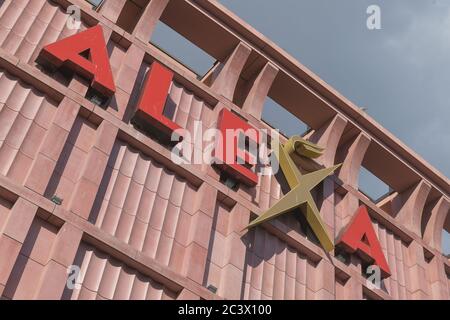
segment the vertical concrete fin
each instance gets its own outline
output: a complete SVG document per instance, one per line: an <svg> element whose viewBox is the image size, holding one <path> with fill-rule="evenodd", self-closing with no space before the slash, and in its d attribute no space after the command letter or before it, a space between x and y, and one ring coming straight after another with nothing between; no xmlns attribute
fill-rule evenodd
<svg viewBox="0 0 450 320"><path fill-rule="evenodd" d="M429 193L432 187L426 182L422 180L414 187L406 192L406 194L401 194L395 199L403 198L404 202L397 214L396 217L400 223L404 225L412 231L421 236L421 226L422 216L425 204Z"/></svg>
<svg viewBox="0 0 450 320"><path fill-rule="evenodd" d="M79 111L80 106L75 102L66 97L62 101L58 107L54 119L42 144L28 176L25 181L25 186L30 189L42 195L43 196L51 178L57 162L66 143L68 137Z"/></svg>
<svg viewBox="0 0 450 320"><path fill-rule="evenodd" d="M407 271L409 275L407 278L409 280L407 284L407 289L409 293L411 299L429 299L430 291L430 285L429 281L426 276L427 263L425 259L423 247L415 240L411 242L406 250L405 261Z"/></svg>
<svg viewBox="0 0 450 320"><path fill-rule="evenodd" d="M119 16L127 0L109 0L104 2L99 11L99 13L109 20L114 23L116 23Z"/></svg>
<svg viewBox="0 0 450 320"><path fill-rule="evenodd" d="M40 283L34 299L58 300L62 297L67 281L67 269L73 262L80 244L83 232L71 224L66 222L58 232L53 244L49 261L45 267L44 272L41 277Z"/></svg>
<svg viewBox="0 0 450 320"><path fill-rule="evenodd" d="M446 198L443 195L437 202L434 206L431 211L431 215L425 228L423 238L425 242L430 246L441 252L442 252L442 231L444 228L444 224L449 212L450 208L450 201Z"/></svg>
<svg viewBox="0 0 450 320"><path fill-rule="evenodd" d="M235 47L235 48L223 64L219 65L213 72L211 75L211 88L229 100L233 100L233 98L236 87L238 81L243 68L251 52L251 48L242 42Z"/></svg>
<svg viewBox="0 0 450 320"><path fill-rule="evenodd" d="M208 249L210 241L212 224L212 216L217 197L217 189L206 183L203 183L200 187L197 193L197 198L195 202L189 234L189 240L186 246L186 250L184 259L185 271L186 276L198 284L203 285L203 280L206 268Z"/></svg>
<svg viewBox="0 0 450 320"><path fill-rule="evenodd" d="M227 229L228 229L229 233L225 238L225 252L223 252L223 266L221 270L221 276L218 294L227 299L241 299L241 287L244 280L244 275L246 251L247 250L246 245L241 238L240 231L247 225L250 218L250 210L239 204L236 204L230 213Z"/></svg>
<svg viewBox="0 0 450 320"><path fill-rule="evenodd" d="M132 34L145 43L148 43L150 40L157 22L160 18L169 1L170 0L151 0L145 9L145 10L136 26L135 30Z"/></svg>
<svg viewBox="0 0 450 320"><path fill-rule="evenodd" d="M343 165L342 165L338 176L343 182L356 189L358 189L359 181L359 174L364 157L371 140L372 139L362 132L351 142L350 142L347 150L344 149L340 152L346 152L342 155L340 155L343 159ZM347 193L341 200L336 203L335 210L335 235L337 236L344 227L349 223L359 206L359 201L357 197L351 193Z"/></svg>
<svg viewBox="0 0 450 320"><path fill-rule="evenodd" d="M128 106L130 98L133 99L135 83L144 80L139 78L139 73L143 64L145 54L144 50L140 48L135 44L131 44L126 53L123 59L120 67L115 78L117 93L116 91L115 102L116 106L112 108L108 108L108 112L110 112L119 118L123 119L124 115L129 116L127 112L132 112Z"/></svg>
<svg viewBox="0 0 450 320"><path fill-rule="evenodd" d="M7 220L5 223L3 230L0 230L0 295L2 295L15 264L26 238L38 209L37 206L22 198L19 198L12 207Z"/></svg>
<svg viewBox="0 0 450 320"><path fill-rule="evenodd" d="M256 78L247 96L243 105L243 110L248 113L252 115L257 119L261 118L264 102L275 78L279 70L273 63L267 62Z"/></svg>
<svg viewBox="0 0 450 320"><path fill-rule="evenodd" d="M362 162L365 154L371 142L371 138L365 134L361 132L353 142L350 146L346 154L344 159L343 164L339 173L339 178L345 183L357 189L358 187L358 182L359 174Z"/></svg>
<svg viewBox="0 0 450 320"><path fill-rule="evenodd" d="M74 213L85 219L88 219L90 214L107 165L109 157L118 133L118 128L107 121L103 121L98 128L96 134L96 139L93 146L87 155L87 159L85 161L85 166L80 178L75 187L70 205L70 210Z"/></svg>
<svg viewBox="0 0 450 320"><path fill-rule="evenodd" d="M311 136L310 140L315 143L324 148L326 148L324 152L317 160L326 166L330 166L334 164L335 156L340 139L344 131L345 127L348 121L337 113L330 121L325 124L319 129L314 132Z"/></svg>

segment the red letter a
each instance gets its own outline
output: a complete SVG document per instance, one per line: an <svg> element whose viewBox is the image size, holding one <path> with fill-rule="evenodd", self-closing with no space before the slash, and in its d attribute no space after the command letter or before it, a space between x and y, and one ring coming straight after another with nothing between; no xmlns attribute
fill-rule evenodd
<svg viewBox="0 0 450 320"><path fill-rule="evenodd" d="M379 266L385 278L386 277L390 276L390 270L377 237L373 228L366 206L360 206L352 221L342 235L339 242L343 244L349 251L353 252L357 251L363 254L366 258L373 259L375 264Z"/></svg>
<svg viewBox="0 0 450 320"><path fill-rule="evenodd" d="M91 87L108 97L113 95L116 91L109 62L109 59L103 34L102 26L98 25L79 33L46 46L42 50L39 57L50 63L58 68L63 65L91 80L92 80ZM83 54L88 55L89 59L83 57Z"/></svg>

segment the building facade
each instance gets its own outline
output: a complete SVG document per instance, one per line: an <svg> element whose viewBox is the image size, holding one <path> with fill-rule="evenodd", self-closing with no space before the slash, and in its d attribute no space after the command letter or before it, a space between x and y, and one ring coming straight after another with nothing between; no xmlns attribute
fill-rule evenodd
<svg viewBox="0 0 450 320"><path fill-rule="evenodd" d="M450 299L450 262L442 253L442 230L450 231L450 187L447 179L362 111L270 41L217 2L206 0L1 0L0 5L0 297L8 299ZM301 138L325 148L318 158L297 156L295 162L302 174L342 164L311 191L323 227L336 246L328 253L302 213L284 214L246 230L247 225L279 202L289 190L282 174L258 175L254 184L242 174L245 167L174 163L167 137L176 127L192 131L197 120L204 129L219 127L225 113L255 129L272 129L261 118L265 99L269 96L311 128ZM157 21L165 23L218 61L205 75L198 75L150 42ZM361 208L368 211L370 227L374 231L389 269L379 287L370 284L367 269L374 257L366 250L349 250L339 245L342 234L351 226ZM358 174L363 166L391 187L391 192L376 202L358 189ZM81 9L81 25L77 29L72 18L71 4ZM281 144L286 145L290 137L280 136ZM149 101L163 104L144 105Z"/></svg>

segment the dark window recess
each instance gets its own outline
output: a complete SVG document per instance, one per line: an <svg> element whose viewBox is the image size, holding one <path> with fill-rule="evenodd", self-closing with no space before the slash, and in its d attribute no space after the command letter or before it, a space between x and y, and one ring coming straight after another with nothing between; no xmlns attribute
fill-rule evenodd
<svg viewBox="0 0 450 320"><path fill-rule="evenodd" d="M434 254L430 251L425 248L423 248L424 256L426 263L430 263L433 259L434 258Z"/></svg>
<svg viewBox="0 0 450 320"><path fill-rule="evenodd" d="M105 1L103 0L86 0L87 2L91 4L93 9L95 10L99 9L99 8L102 4Z"/></svg>
<svg viewBox="0 0 450 320"><path fill-rule="evenodd" d="M37 64L36 66L41 72L50 77L57 80L60 83L65 86L68 86L73 78L73 72L68 69L63 67L59 68L59 69L52 65L43 61L39 60L36 60Z"/></svg>
<svg viewBox="0 0 450 320"><path fill-rule="evenodd" d="M335 255L336 259L347 265L351 264L350 263L350 254L343 249L342 247L338 246L336 247L335 248Z"/></svg>
<svg viewBox="0 0 450 320"><path fill-rule="evenodd" d="M132 34L145 9L149 2L148 0L127 0L125 3L117 21L117 25L129 33Z"/></svg>
<svg viewBox="0 0 450 320"><path fill-rule="evenodd" d="M192 72L196 74L199 79L203 77L215 64L216 60L200 48L168 26L160 21L156 25L150 42L164 52L169 55Z"/></svg>
<svg viewBox="0 0 450 320"><path fill-rule="evenodd" d="M290 137L296 135L302 136L310 129L307 125L287 110L282 106L269 97L267 97L263 109L262 116L262 120L268 124L272 127L279 130L281 134L285 135L286 137Z"/></svg>
<svg viewBox="0 0 450 320"><path fill-rule="evenodd" d="M92 88L89 88L86 94L85 98L92 102L93 103L103 108L105 108L107 107L109 103L111 98L108 97L103 95L97 91Z"/></svg>
<svg viewBox="0 0 450 320"><path fill-rule="evenodd" d="M62 205L63 201L64 200L56 195L53 195L51 199L51 201L57 205Z"/></svg>
<svg viewBox="0 0 450 320"><path fill-rule="evenodd" d="M74 77L74 71L67 67L68 66L63 65L59 68L38 57L36 61L36 67L43 73L56 81L64 86L69 86L71 82Z"/></svg>
<svg viewBox="0 0 450 320"><path fill-rule="evenodd" d="M217 289L216 287L212 285L208 285L207 289L211 292L215 294L216 292L217 294Z"/></svg>
<svg viewBox="0 0 450 320"><path fill-rule="evenodd" d="M239 181L232 177L227 173L224 171L222 171L220 175L220 182L222 183L229 188L235 191L238 189L240 184Z"/></svg>

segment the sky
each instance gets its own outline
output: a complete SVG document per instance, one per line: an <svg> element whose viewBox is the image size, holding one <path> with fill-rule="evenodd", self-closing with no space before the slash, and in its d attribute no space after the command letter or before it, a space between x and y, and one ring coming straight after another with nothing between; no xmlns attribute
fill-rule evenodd
<svg viewBox="0 0 450 320"><path fill-rule="evenodd" d="M220 0L220 2L278 45L358 106L364 108L367 113L446 176L450 176L450 0L308 0ZM208 58L189 53L189 49L174 48L188 65L202 73L213 64ZM369 16L366 11L370 5L378 5L381 11L381 30L368 30L366 22ZM374 193L382 194L385 190L367 172L363 172L361 179ZM275 124L293 121L273 108L265 108ZM151 40L157 42L169 39L166 32L159 30ZM444 253L450 253L450 235L444 234ZM181 46L183 41L175 41L176 46Z"/></svg>

